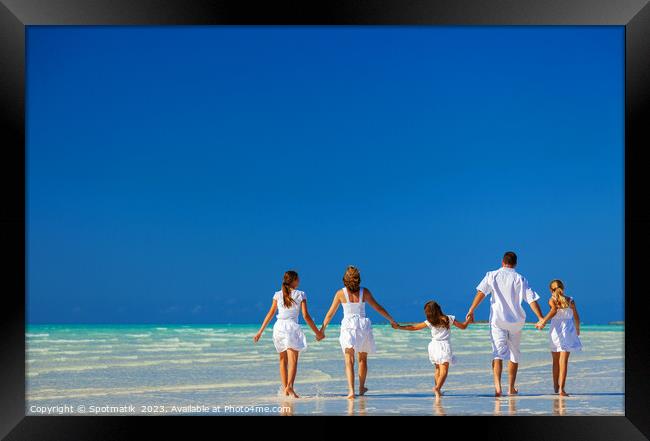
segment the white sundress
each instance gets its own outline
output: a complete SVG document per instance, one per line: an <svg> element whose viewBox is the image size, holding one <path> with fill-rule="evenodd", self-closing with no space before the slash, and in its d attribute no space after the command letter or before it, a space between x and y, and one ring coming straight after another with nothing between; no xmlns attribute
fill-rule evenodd
<svg viewBox="0 0 650 441"><path fill-rule="evenodd" d="M296 290L292 290L291 296L295 301L290 308L285 307L283 299L283 294L280 290L273 295L277 303L277 312L276 321L273 327L273 342L278 353L291 349L302 351L307 348L307 343L305 335L298 321L302 301L307 298L303 291Z"/></svg>
<svg viewBox="0 0 650 441"><path fill-rule="evenodd" d="M434 327L428 320L424 322L431 329L432 340L429 342L428 349L429 358L432 364L441 364L447 362L451 365L456 363L457 359L453 354L450 338L451 334L451 327L455 319L454 315L448 315L450 328L446 328L441 326Z"/></svg>
<svg viewBox="0 0 650 441"><path fill-rule="evenodd" d="M344 353L346 348L353 348L356 352L375 353L376 351L374 337L372 331L370 319L365 316L365 304L363 301L364 288L360 288L359 298L359 302L351 303L349 297L347 289L344 286L343 291L347 301L341 305L343 306L344 316L341 323L340 335L339 339L342 350Z"/></svg>
<svg viewBox="0 0 650 441"><path fill-rule="evenodd" d="M558 308L556 314L551 320L551 324L549 332L549 344L552 352L573 352L582 350L582 345L576 330L571 307L566 308ZM573 297L568 297L570 303L573 303Z"/></svg>

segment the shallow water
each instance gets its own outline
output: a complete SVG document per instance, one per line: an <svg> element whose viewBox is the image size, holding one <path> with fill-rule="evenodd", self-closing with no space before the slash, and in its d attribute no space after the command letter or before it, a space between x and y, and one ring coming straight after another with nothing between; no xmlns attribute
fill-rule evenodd
<svg viewBox="0 0 650 441"><path fill-rule="evenodd" d="M251 342L258 325L34 325L27 329L26 340L27 414L266 414L360 414L495 415L624 415L624 326L582 326L581 333L584 351L570 355L567 390L571 396L562 399L552 393L551 360L547 342L548 333L527 325L522 335L522 356L518 377L519 397L492 397L491 351L487 324L475 324L466 330L452 329L452 344L459 363L450 368L442 399L437 401L432 398L433 368L427 357L428 332L395 331L389 326L377 325L373 327L378 353L369 356L368 394L355 400L347 400L342 354L338 341L338 327L329 326L326 340L316 342L307 327L309 348L301 354L295 388L301 399L288 399L278 395L279 381L277 356L268 329L258 344Z"/></svg>

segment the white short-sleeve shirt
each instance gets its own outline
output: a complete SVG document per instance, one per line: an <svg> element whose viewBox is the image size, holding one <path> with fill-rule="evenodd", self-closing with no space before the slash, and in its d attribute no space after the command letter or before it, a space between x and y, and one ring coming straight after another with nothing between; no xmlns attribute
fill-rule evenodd
<svg viewBox="0 0 650 441"><path fill-rule="evenodd" d="M306 299L306 295L303 291L297 290L292 290L291 296L294 301L291 306L292 307L287 308L284 304L283 297L283 291L278 291L274 293L274 298L277 302L277 319L290 319L297 320L300 312L300 305L302 301Z"/></svg>
<svg viewBox="0 0 650 441"><path fill-rule="evenodd" d="M515 271L514 268L502 267L497 270L487 272L484 278L478 285L476 289L487 295L491 295L490 323L499 328L512 331L520 331L524 326L526 314L522 306L524 300L529 304L539 299L539 295L531 289L526 278Z"/></svg>
<svg viewBox="0 0 650 441"><path fill-rule="evenodd" d="M434 327L428 320L425 321L426 325L430 328L432 337L433 340L442 341L448 341L450 338L450 330L452 325L455 320L455 316L451 315L447 315L449 322L449 328L443 327L442 326L438 327Z"/></svg>

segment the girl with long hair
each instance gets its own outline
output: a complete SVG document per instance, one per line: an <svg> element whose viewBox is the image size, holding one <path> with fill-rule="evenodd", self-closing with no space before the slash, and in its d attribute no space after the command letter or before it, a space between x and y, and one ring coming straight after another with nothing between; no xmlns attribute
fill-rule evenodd
<svg viewBox="0 0 650 441"><path fill-rule="evenodd" d="M553 361L552 370L552 376L555 393L559 393L560 396L568 396L565 390L565 386L568 369L568 360L571 352L582 350L582 345L579 337L580 333L580 320L575 301L572 297L565 296L564 283L558 279L553 279L549 286L551 293L549 301L550 310L548 314L535 325L539 329L543 329L547 322L552 321L549 333L549 344Z"/></svg>
<svg viewBox="0 0 650 441"><path fill-rule="evenodd" d="M445 315L437 302L433 301L429 301L424 305L425 321L414 325L399 325L398 329L411 331L415 331L427 328L431 330L432 339L428 345L428 352L430 361L435 367L434 379L435 383L433 391L437 398L440 398L442 387L447 377L449 366L456 363L456 358L453 353L450 338L452 324L461 329L466 329L471 321L458 322L453 315Z"/></svg>
<svg viewBox="0 0 650 441"><path fill-rule="evenodd" d="M315 334L318 341L323 338L323 334L317 328L308 312L305 292L297 290L300 280L296 271L287 271L284 275L281 290L276 292L273 297L272 304L259 330L253 338L254 342L257 343L277 309L277 319L273 327L273 341L280 360L280 376L282 384L282 390L285 396L299 397L294 390L294 382L296 375L299 352L307 348L306 338L298 322L298 318L301 310L306 322Z"/></svg>

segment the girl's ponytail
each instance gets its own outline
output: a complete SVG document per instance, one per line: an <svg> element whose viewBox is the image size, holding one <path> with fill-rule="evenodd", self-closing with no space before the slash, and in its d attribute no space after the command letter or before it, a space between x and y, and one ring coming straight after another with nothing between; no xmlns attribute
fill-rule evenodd
<svg viewBox="0 0 650 441"><path fill-rule="evenodd" d="M291 270L285 272L283 279L282 286L283 299L283 303L286 308L290 308L295 301L291 296L293 282L298 278L297 272Z"/></svg>
<svg viewBox="0 0 650 441"><path fill-rule="evenodd" d="M553 297L557 303L559 308L567 308L570 306L569 299L565 296L564 291L564 285L562 281L558 279L554 279L556 280L551 281L550 285L551 289L554 283L556 287L553 291Z"/></svg>

